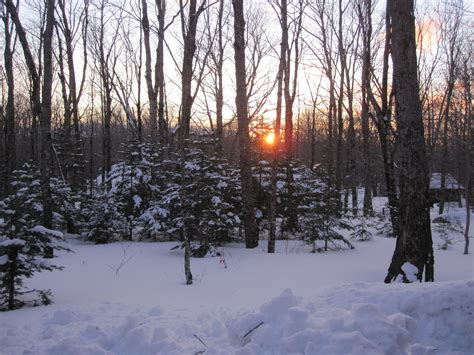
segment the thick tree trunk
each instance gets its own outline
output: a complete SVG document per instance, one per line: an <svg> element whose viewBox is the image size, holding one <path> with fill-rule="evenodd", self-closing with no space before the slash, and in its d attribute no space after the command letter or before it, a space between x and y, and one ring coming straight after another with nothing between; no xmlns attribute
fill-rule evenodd
<svg viewBox="0 0 474 355"><path fill-rule="evenodd" d="M249 133L248 99L246 85L245 44L245 25L243 4L243 0L233 0L234 16L234 27L235 41L234 45L235 53L236 95L236 103L238 124L240 151L240 166L242 190L243 221L244 225L246 246L248 248L254 248L258 246L258 238L255 217L255 205L252 182L251 159L251 145Z"/></svg>
<svg viewBox="0 0 474 355"><path fill-rule="evenodd" d="M417 65L415 35L414 0L388 0L388 9L392 27L391 43L394 78L394 89L396 101L396 114L400 152L400 233L397 237L397 244L385 282L393 282L400 274L405 282L413 281L412 276L421 281L425 273L425 281L434 281L434 260L429 211L429 196L428 165L424 138L421 105L419 95L419 86L417 76ZM407 262L415 267L417 272L413 275L409 275L407 271Z"/></svg>

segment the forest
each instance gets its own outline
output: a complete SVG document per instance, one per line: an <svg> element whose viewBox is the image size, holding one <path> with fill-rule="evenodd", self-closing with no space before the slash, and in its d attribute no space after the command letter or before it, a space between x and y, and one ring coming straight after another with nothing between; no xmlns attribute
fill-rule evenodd
<svg viewBox="0 0 474 355"><path fill-rule="evenodd" d="M465 0L258 0L0 0L2 46L0 120L0 312L29 308L56 310L47 323L52 335L60 331L58 325L74 324L69 335L62 331L57 344L40 334L44 321L35 316L34 346L19 344L20 329L30 313L0 313L0 344L10 353L144 353L244 353L248 354L431 353L433 347L444 352L470 353L474 347L467 334L473 329L474 319L461 305L473 306L473 260L469 251L473 195L473 3ZM197 317L194 307L205 306L220 283L243 289L243 299L255 294L260 303L241 303L254 310L224 319L207 310L205 332L211 344L197 334L198 318L190 320L193 331L172 320L173 336L159 328L143 328L122 311L123 328L90 334L88 316L105 326L115 306L98 303L122 293L118 303L152 306L150 293L163 301L141 317L167 322L163 312L179 312L180 299L189 307L184 317ZM410 339L410 322L453 322L442 306L454 297L462 319L449 339L441 343L442 326L429 334L419 331ZM330 288L310 307L305 300L313 295L300 273L300 267L315 271L332 270L318 282ZM412 293L419 303L432 289L437 320L408 312L402 300ZM376 345L365 327L376 319L386 325L379 330L385 336L397 327L401 333ZM344 287L341 282L367 282L367 296L357 302L370 308L350 308L350 297L358 298L357 283ZM331 320L313 310L341 291L348 300L336 298ZM93 302L102 308L100 320L83 308L88 298L105 291L105 296ZM381 284L394 284L391 306L379 304L378 297L392 295ZM215 303L234 312L239 303L215 298ZM436 285L405 289L402 284L436 281ZM162 285L161 291L138 283L138 278ZM356 328L337 326L340 317L345 325L352 318ZM342 277L345 260L355 268ZM304 294L305 302L293 295L291 288ZM89 335L97 347L84 347ZM287 275L274 286L269 284L280 275ZM361 331L361 338L352 338L351 330ZM168 305L164 294L177 299ZM277 296L256 311L258 304ZM58 289L58 305L51 305ZM180 345L180 335L191 338ZM190 290L178 288L169 278ZM350 335L347 345L338 341Z"/></svg>

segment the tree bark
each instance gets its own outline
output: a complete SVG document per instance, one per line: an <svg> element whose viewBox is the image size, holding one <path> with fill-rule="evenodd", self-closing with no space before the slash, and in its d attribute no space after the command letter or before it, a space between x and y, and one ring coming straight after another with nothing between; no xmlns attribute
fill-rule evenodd
<svg viewBox="0 0 474 355"><path fill-rule="evenodd" d="M469 254L469 235L471 220L471 202L472 178L472 172L473 166L472 155L474 144L474 129L472 126L472 90L471 92L472 77L470 73L468 65L469 57L464 63L463 72L463 84L465 93L464 97L466 113L465 115L466 123L466 129L467 129L465 146L466 154L465 201L466 207L466 222L464 234L465 241L464 250L464 254Z"/></svg>
<svg viewBox="0 0 474 355"><path fill-rule="evenodd" d="M181 86L182 90L180 118L179 139L179 145L184 147L187 146L187 140L189 139L192 108L194 100L192 93L192 85L194 70L193 65L196 48L196 44L195 42L198 20L200 15L204 9L205 1L202 2L198 9L197 4L197 0L189 0L189 9L187 23L185 27L184 20L184 15L182 15L182 31L184 46L183 60L181 74Z"/></svg>
<svg viewBox="0 0 474 355"><path fill-rule="evenodd" d="M339 0L338 18L338 32L337 36L338 40L338 46L340 63L339 84L339 90L337 104L337 130L336 153L336 189L338 193L338 211L340 208L340 196L342 184L342 179L343 159L342 155L344 129L343 118L344 85L346 64L346 56L343 42L342 23L343 13L342 4L342 0Z"/></svg>
<svg viewBox="0 0 474 355"><path fill-rule="evenodd" d="M164 52L165 24L166 4L166 0L156 0L156 3L158 11L158 43L156 53L157 58L155 68L155 83L159 97L158 102L158 132L159 142L161 143L162 147L168 144L168 125L165 116L165 101L166 103L165 92L164 67Z"/></svg>
<svg viewBox="0 0 474 355"><path fill-rule="evenodd" d="M267 249L268 253L275 253L276 227L277 192L278 168L280 142L281 118L282 112L283 80L286 63L286 54L288 43L288 33L286 0L282 0L280 11L280 21L282 33L280 48L280 52L279 65L277 77L277 92L276 115L274 133L273 158L271 175L269 221L269 236Z"/></svg>
<svg viewBox="0 0 474 355"><path fill-rule="evenodd" d="M102 90L102 103L103 133L102 149L103 151L103 169L102 174L104 176L111 171L112 163L112 143L111 130L112 108L112 89L113 91L112 79L109 72L109 61L110 53L106 53L105 44L105 2L100 2L100 29L98 46L100 63L99 64L100 75Z"/></svg>
<svg viewBox="0 0 474 355"><path fill-rule="evenodd" d="M363 42L362 59L363 63L362 64L361 96L362 102L361 115L361 119L363 142L363 161L364 171L363 173L364 193L363 212L364 216L370 216L373 212L371 186L370 162L369 141L370 137L369 122L369 99L367 94L367 90L370 84L371 50L372 24L371 16L372 16L372 0L362 0L362 7L358 6L359 18L362 29Z"/></svg>
<svg viewBox="0 0 474 355"><path fill-rule="evenodd" d="M223 112L224 100L223 73L224 55L223 34L222 32L224 8L224 0L220 0L219 4L218 21L218 56L216 66L217 74L216 107L216 128L217 150L219 155L222 155L223 131Z"/></svg>
<svg viewBox="0 0 474 355"><path fill-rule="evenodd" d="M233 0L234 16L234 27L235 41L234 45L235 53L236 96L236 103L239 135L240 153L240 165L242 192L242 199L243 219L245 234L246 248L254 248L258 246L258 238L255 217L255 205L252 182L251 159L251 145L249 133L248 100L246 85L245 44L245 25L243 4L243 0Z"/></svg>
<svg viewBox="0 0 474 355"><path fill-rule="evenodd" d="M385 40L383 58L382 81L380 91L381 101L379 105L372 92L370 82L367 83L367 94L376 112L375 116L372 116L373 121L376 126L381 146L385 180L388 199L389 210L393 233L396 238L399 234L399 205L395 181L393 154L392 153L392 144L390 140L391 132L391 124L392 116L391 112L392 104L391 99L392 95L389 96L388 85L389 60L390 52L391 30L391 24L388 10L386 11Z"/></svg>
<svg viewBox="0 0 474 355"><path fill-rule="evenodd" d="M24 28L22 25L18 15L17 9L11 0L6 0L5 4L10 15L15 25L17 35L23 50L24 56L33 86L31 96L33 119L39 118L40 126L40 162L41 178L42 200L43 206L42 223L47 228L52 228L53 214L50 181L54 164L52 142L50 129L51 125L51 113L53 70L52 52L54 28L54 18L55 0L48 0L46 5L46 23L43 35L43 61L42 65L43 81L43 86L40 92L41 81L28 42ZM44 252L46 257L51 257L53 250L50 248Z"/></svg>
<svg viewBox="0 0 474 355"><path fill-rule="evenodd" d="M83 186L84 170L84 165L82 153L79 108L79 102L85 78L85 73L83 70L83 78L78 90L75 68L73 41L73 34L69 24L67 12L64 0L59 0L58 4L61 13L62 31L64 35L65 43L68 72L68 83L69 91L65 105L65 123L67 119L70 126L72 117L73 139L73 143L71 148L73 149L73 160L71 165L73 166L71 180L71 187L76 190ZM85 16L82 20L87 31L88 22L87 3L84 11ZM86 68L87 62L87 50L84 50L84 68ZM87 34L84 32L84 45L87 46ZM71 127L66 127L69 133Z"/></svg>
<svg viewBox="0 0 474 355"><path fill-rule="evenodd" d="M12 30L8 14L5 13L3 17L4 27L4 36L5 40L4 47L4 68L6 76L7 86L7 101L5 109L5 116L2 115L3 129L0 134L4 135L3 158L1 163L5 162L3 174L3 180L5 188L4 192L9 193L9 178L11 174L16 168L17 161L16 152L16 139L15 116L15 101L14 97L15 93L15 81L13 67Z"/></svg>
<svg viewBox="0 0 474 355"><path fill-rule="evenodd" d="M414 0L388 0L387 8L391 22L391 49L393 65L394 81L393 85L396 99L396 114L400 152L400 234L397 238L396 248L385 281L388 283L394 281L400 274L405 282L412 281L403 268L407 262L416 267L417 271L415 275L417 280L422 281L424 273L426 281L434 281L434 260L429 211L429 198L428 165L424 138L421 105L419 95L419 85L417 77L417 67L414 12Z"/></svg>
<svg viewBox="0 0 474 355"><path fill-rule="evenodd" d="M43 79L40 122L41 142L41 155L40 166L42 178L43 218L43 223L45 227L51 229L53 226L53 209L51 195L50 179L53 173L54 159L51 132L52 98L53 68L53 42L54 26L55 0L47 0L46 24L43 36ZM48 251L48 256L52 256L53 251L52 248Z"/></svg>
<svg viewBox="0 0 474 355"><path fill-rule="evenodd" d="M151 139L152 143L156 143L157 139L157 93L153 84L152 75L152 59L150 41L150 28L148 14L148 8L146 0L142 0L142 16L141 25L143 33L143 39L145 51L145 78L147 89L147 93L149 104L149 119L150 123Z"/></svg>

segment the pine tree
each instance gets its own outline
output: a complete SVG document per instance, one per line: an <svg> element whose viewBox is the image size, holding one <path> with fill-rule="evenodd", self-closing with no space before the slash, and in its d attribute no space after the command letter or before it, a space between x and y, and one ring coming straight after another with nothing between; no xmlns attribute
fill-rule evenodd
<svg viewBox="0 0 474 355"><path fill-rule="evenodd" d="M23 169L15 171L11 179L12 193L0 202L0 310L12 310L27 305L47 304L51 302L51 294L49 290L44 291L26 290L23 285L24 279L32 277L34 273L46 270L51 271L62 267L54 265L44 258L46 249L51 248L55 250L69 250L64 241L62 233L40 226L42 208L41 195L41 185L37 171L26 163Z"/></svg>
<svg viewBox="0 0 474 355"><path fill-rule="evenodd" d="M120 239L123 234L125 227L125 223L123 223L123 217L120 213L118 207L111 198L111 194L100 190L97 190L92 196L82 195L80 221L81 219L81 236L84 240L94 242L97 244L106 244Z"/></svg>
<svg viewBox="0 0 474 355"><path fill-rule="evenodd" d="M342 234L342 230L350 230L351 226L340 216L339 205L339 192L327 182L329 178L323 171L319 175L305 167L301 167L295 170L295 191L294 196L299 199L294 205L297 205L299 217L298 228L302 239L312 246L313 252L320 251L326 251L331 247L336 249L345 246L353 249L354 247L346 237Z"/></svg>
<svg viewBox="0 0 474 355"><path fill-rule="evenodd" d="M158 211L163 218L162 224L169 235L183 236L185 223L191 235L192 251L193 256L204 256L215 247L236 239L235 231L241 222L240 211L240 183L238 171L234 169L223 159L213 155L206 154L202 150L194 148L188 148L184 165L184 174L174 174L163 192ZM182 195L186 196L186 201L182 200ZM185 193L181 193L184 187Z"/></svg>

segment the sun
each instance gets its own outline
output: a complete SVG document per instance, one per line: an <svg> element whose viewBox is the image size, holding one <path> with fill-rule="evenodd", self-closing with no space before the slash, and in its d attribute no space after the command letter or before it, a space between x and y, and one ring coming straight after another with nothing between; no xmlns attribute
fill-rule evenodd
<svg viewBox="0 0 474 355"><path fill-rule="evenodd" d="M275 140L275 136L274 132L272 132L268 133L265 137L265 142L269 145L273 145Z"/></svg>

